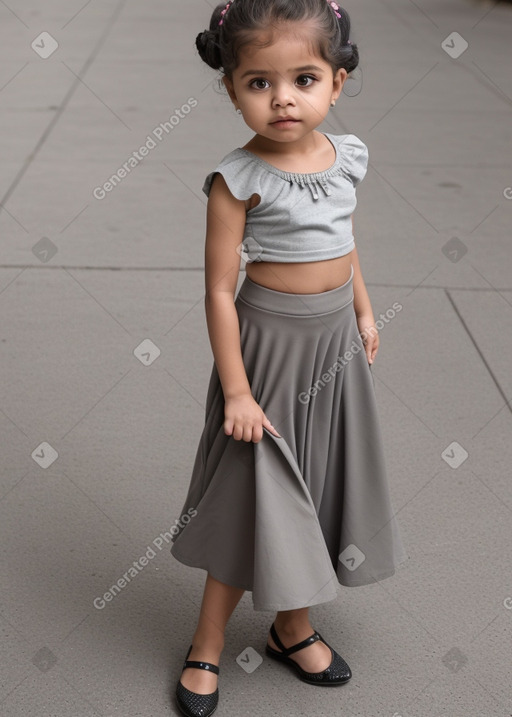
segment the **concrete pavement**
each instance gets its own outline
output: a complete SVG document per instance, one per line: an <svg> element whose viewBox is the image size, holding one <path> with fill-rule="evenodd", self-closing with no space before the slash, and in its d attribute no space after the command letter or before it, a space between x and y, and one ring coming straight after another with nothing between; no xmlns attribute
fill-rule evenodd
<svg viewBox="0 0 512 717"><path fill-rule="evenodd" d="M181 565L169 554L167 537L184 499L201 429L212 358L203 309L204 177L226 153L251 135L194 51L194 36L208 24L209 3L107 0L86 3L51 0L45 3L0 3L3 60L0 72L1 157L0 176L2 257L0 268L0 417L1 659L0 714L4 717L153 717L177 713L172 696L200 605L204 574ZM398 301L404 308L381 330L381 348L373 369L384 434L391 489L410 560L392 578L370 587L340 588L338 600L312 609L314 625L351 664L354 679L340 689L321 691L304 684L263 654L271 614L253 612L250 594L245 594L229 625L221 664L219 716L468 717L505 717L512 714L510 675L512 623L511 536L512 258L510 240L512 208L510 39L512 6L493 2L384 1L348 5L362 66L323 128L327 131L356 134L368 145L371 165L358 193L354 236L376 316ZM236 660L251 646L264 660L248 673Z"/></svg>

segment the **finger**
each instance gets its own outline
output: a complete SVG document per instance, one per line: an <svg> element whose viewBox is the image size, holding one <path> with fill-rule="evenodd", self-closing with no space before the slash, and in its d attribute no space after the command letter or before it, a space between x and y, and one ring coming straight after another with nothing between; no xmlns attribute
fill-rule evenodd
<svg viewBox="0 0 512 717"><path fill-rule="evenodd" d="M234 439L238 441L242 439L243 435L243 429L237 424L235 424L233 430L232 435Z"/></svg>
<svg viewBox="0 0 512 717"><path fill-rule="evenodd" d="M252 442L257 443L261 441L263 436L263 430L261 426L254 426L252 432Z"/></svg>
<svg viewBox="0 0 512 717"><path fill-rule="evenodd" d="M373 363L373 358L375 349L374 348L374 340L372 337L368 342L366 347L366 351L367 359L369 364Z"/></svg>
<svg viewBox="0 0 512 717"><path fill-rule="evenodd" d="M282 437L273 426L268 418L265 416L263 420L263 425L274 435L280 438Z"/></svg>
<svg viewBox="0 0 512 717"><path fill-rule="evenodd" d="M232 419L226 419L224 422L224 431L226 435L232 435L234 426Z"/></svg>

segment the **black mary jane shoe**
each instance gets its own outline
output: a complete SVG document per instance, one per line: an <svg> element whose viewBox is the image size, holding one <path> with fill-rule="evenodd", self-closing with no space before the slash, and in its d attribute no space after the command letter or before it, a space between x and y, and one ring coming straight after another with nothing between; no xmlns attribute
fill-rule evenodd
<svg viewBox="0 0 512 717"><path fill-rule="evenodd" d="M295 669L298 673L300 679L309 684L328 686L339 685L345 683L351 678L352 674L350 668L343 658L329 646L316 630L311 636L300 642L286 649L279 638L275 629L273 623L269 631L274 642L279 647L279 652L266 643L266 653L272 658L285 663ZM288 656L312 644L319 640L325 643L331 651L332 657L330 665L323 671L316 673L310 673L303 670L297 662Z"/></svg>
<svg viewBox="0 0 512 717"><path fill-rule="evenodd" d="M218 705L219 694L218 687L214 692L206 694L195 693L189 690L182 685L179 680L176 689L176 698L179 709L187 717L210 717L215 711ZM187 653L183 667L183 671L186 668L195 668L210 671L218 675L219 673L219 667L211 663L200 661L192 661L187 659L192 649L192 644Z"/></svg>

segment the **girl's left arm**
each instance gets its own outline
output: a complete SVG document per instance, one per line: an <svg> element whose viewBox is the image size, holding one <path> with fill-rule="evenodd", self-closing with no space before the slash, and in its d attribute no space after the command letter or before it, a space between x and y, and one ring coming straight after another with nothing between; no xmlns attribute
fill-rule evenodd
<svg viewBox="0 0 512 717"><path fill-rule="evenodd" d="M379 347L379 337L375 322L370 300L362 275L358 257L357 248L354 248L351 253L351 260L354 271L353 277L354 307L358 327L365 349L368 362L372 365Z"/></svg>

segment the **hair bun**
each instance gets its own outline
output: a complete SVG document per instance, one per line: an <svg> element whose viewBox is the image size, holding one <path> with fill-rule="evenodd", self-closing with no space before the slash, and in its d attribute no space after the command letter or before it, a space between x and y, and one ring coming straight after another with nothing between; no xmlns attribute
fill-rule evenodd
<svg viewBox="0 0 512 717"><path fill-rule="evenodd" d="M348 52L348 56L346 60L345 68L349 74L351 72L359 65L359 55L358 48L357 44L353 43L349 41L346 47Z"/></svg>
<svg viewBox="0 0 512 717"><path fill-rule="evenodd" d="M201 59L213 69L219 69L222 65L219 42L218 41L218 32L210 30L205 30L197 35L195 43Z"/></svg>

